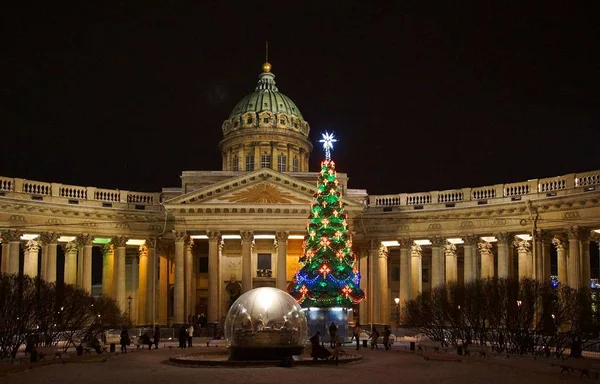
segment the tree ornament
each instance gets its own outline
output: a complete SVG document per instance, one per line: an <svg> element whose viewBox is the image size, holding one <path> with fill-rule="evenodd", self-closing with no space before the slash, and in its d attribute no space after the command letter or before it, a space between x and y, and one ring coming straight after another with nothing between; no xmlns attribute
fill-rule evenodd
<svg viewBox="0 0 600 384"><path fill-rule="evenodd" d="M327 273L331 272L331 270L327 265L323 265L319 270L323 276L324 279L326 279L327 275Z"/></svg>

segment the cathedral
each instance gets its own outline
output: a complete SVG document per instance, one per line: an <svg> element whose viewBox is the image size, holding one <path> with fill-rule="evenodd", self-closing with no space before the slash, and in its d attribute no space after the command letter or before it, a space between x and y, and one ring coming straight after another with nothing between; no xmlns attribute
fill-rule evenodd
<svg viewBox="0 0 600 384"><path fill-rule="evenodd" d="M308 140L310 126L294 102L278 90L270 63L264 63L255 91L242 98L222 124L223 137L219 144L222 157L221 171L188 170L181 173L181 185L149 193L61 184L59 180L38 181L0 176L1 271L73 284L93 294L113 297L136 325L171 325L188 323L191 317L204 313L209 322L220 322L236 298L252 288L267 286L289 291L297 271L318 173L310 172L308 164L314 145ZM575 287L595 286L599 276L598 251L600 244L600 170L522 181L507 180L504 184L417 193L369 195L368 190L348 188L348 174L338 173L338 180L359 269L366 298L353 309L353 318L364 324L396 324L402 304L433 287L453 281L463 284L477 278L500 277L531 278Z"/></svg>

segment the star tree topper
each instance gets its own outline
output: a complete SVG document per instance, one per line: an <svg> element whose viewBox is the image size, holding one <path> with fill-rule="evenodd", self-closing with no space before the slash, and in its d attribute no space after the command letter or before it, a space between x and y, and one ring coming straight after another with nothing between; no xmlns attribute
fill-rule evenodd
<svg viewBox="0 0 600 384"><path fill-rule="evenodd" d="M318 141L322 143L323 143L323 147L325 151L325 156L327 161L331 161L331 152L329 151L333 150L333 143L337 142L337 139L334 138L334 134L333 133L329 134L327 131L323 134L322 135L322 139Z"/></svg>

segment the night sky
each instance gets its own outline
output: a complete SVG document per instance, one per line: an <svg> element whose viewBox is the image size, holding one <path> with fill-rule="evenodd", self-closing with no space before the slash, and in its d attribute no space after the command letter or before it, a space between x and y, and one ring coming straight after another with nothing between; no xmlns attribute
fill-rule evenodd
<svg viewBox="0 0 600 384"><path fill-rule="evenodd" d="M349 188L367 189L370 194L413 192L489 185L600 169L599 47L598 10L579 2L501 2L438 6L441 1L417 7L401 3L396 7L371 5L367 2L294 2L294 8L283 2L250 2L248 6L204 5L154 7L151 2L84 1L78 2L18 2L2 11L2 39L0 101L0 175L67 184L152 192L179 185L182 170L221 170L218 142L222 139L221 125L240 98L253 91L264 59L264 41L269 40L269 57L279 90L295 102L311 126L311 139L315 144L321 131L334 131L340 141L333 154L338 170L350 174ZM317 145L311 157L311 171L316 171L324 153Z"/></svg>

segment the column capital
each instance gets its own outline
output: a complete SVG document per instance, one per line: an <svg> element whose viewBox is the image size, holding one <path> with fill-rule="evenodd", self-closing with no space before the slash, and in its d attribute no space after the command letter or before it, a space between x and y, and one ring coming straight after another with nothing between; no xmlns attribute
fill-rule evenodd
<svg viewBox="0 0 600 384"><path fill-rule="evenodd" d="M63 250L65 254L67 254L73 252L77 252L78 245L75 240L62 245Z"/></svg>
<svg viewBox="0 0 600 384"><path fill-rule="evenodd" d="M145 242L144 244L140 245L138 250L140 259L142 257L148 257L149 253L149 249Z"/></svg>
<svg viewBox="0 0 600 384"><path fill-rule="evenodd" d="M560 236L554 236L552 240L552 244L553 244L556 246L557 250L564 250L564 249L568 248L568 243L569 242L565 241L564 237Z"/></svg>
<svg viewBox="0 0 600 384"><path fill-rule="evenodd" d="M114 253L114 245L111 243L106 243L102 248L102 254L104 258L112 253Z"/></svg>
<svg viewBox="0 0 600 384"><path fill-rule="evenodd" d="M492 244L486 241L482 241L478 243L477 244L478 248L481 254L484 255L490 255L492 252Z"/></svg>
<svg viewBox="0 0 600 384"><path fill-rule="evenodd" d="M128 240L128 238L124 236L115 236L111 241L116 248L119 248L126 247L126 244Z"/></svg>
<svg viewBox="0 0 600 384"><path fill-rule="evenodd" d="M457 249L456 245L448 242L446 242L446 243L444 246L444 255L447 257L456 257L457 255Z"/></svg>
<svg viewBox="0 0 600 384"><path fill-rule="evenodd" d="M194 239L190 238L192 237L187 237L185 241L184 246L186 251L190 251L191 252L194 247L195 244Z"/></svg>
<svg viewBox="0 0 600 384"><path fill-rule="evenodd" d="M443 237L439 236L435 236L430 239L431 244L432 242L432 247L441 247L445 245L446 243L446 239Z"/></svg>
<svg viewBox="0 0 600 384"><path fill-rule="evenodd" d="M512 233L506 232L503 232L495 234L495 237L499 243L507 245L514 239L514 235Z"/></svg>
<svg viewBox="0 0 600 384"><path fill-rule="evenodd" d="M241 238L242 242L253 241L254 239L254 234L252 230L241 230L240 233Z"/></svg>
<svg viewBox="0 0 600 384"><path fill-rule="evenodd" d="M397 240L400 246L400 248L408 248L412 246L413 244L413 239L411 238L399 238Z"/></svg>
<svg viewBox="0 0 600 384"><path fill-rule="evenodd" d="M524 240L516 237L515 238L513 242L513 246L518 249L518 252L529 252L530 250L531 244L528 240Z"/></svg>
<svg viewBox="0 0 600 384"><path fill-rule="evenodd" d="M28 240L25 246L26 253L27 252L37 252L40 248L40 242L36 239L30 239L32 240Z"/></svg>
<svg viewBox="0 0 600 384"><path fill-rule="evenodd" d="M209 241L213 241L217 240L218 241L220 237L220 232L215 230L207 230L206 233L208 237Z"/></svg>
<svg viewBox="0 0 600 384"><path fill-rule="evenodd" d="M465 245L475 246L480 240L480 236L471 234L470 234L462 237L463 240Z"/></svg>
<svg viewBox="0 0 600 384"><path fill-rule="evenodd" d="M145 239L145 246L150 249L156 248L158 243L156 238L154 237L150 237Z"/></svg>
<svg viewBox="0 0 600 384"><path fill-rule="evenodd" d="M588 240L589 242L590 233L589 229L577 226L573 226L573 227L568 228L567 233L569 240L577 240L584 241Z"/></svg>
<svg viewBox="0 0 600 384"><path fill-rule="evenodd" d="M59 237L60 236L56 233L52 232L45 232L40 235L39 239L40 241L43 245L56 244Z"/></svg>
<svg viewBox="0 0 600 384"><path fill-rule="evenodd" d="M277 242L286 241L287 241L289 236L289 232L287 231L277 231L275 235Z"/></svg>
<svg viewBox="0 0 600 384"><path fill-rule="evenodd" d="M172 231L174 238L175 242L182 242L186 240L187 235L186 231L180 231L174 230Z"/></svg>
<svg viewBox="0 0 600 384"><path fill-rule="evenodd" d="M590 239L593 241L595 241L598 245L600 248L600 233L594 232L592 232L591 235Z"/></svg>
<svg viewBox="0 0 600 384"><path fill-rule="evenodd" d="M541 230L537 230L534 235L536 241L542 243L546 244L550 244L552 242L553 236L552 234L547 231Z"/></svg>
<svg viewBox="0 0 600 384"><path fill-rule="evenodd" d="M83 233L83 234L78 235L76 238L77 243L82 246L88 246L92 245L94 238L92 235Z"/></svg>
<svg viewBox="0 0 600 384"><path fill-rule="evenodd" d="M378 252L378 257L381 258L386 258L386 260L389 256L389 252L387 247L380 243L380 246Z"/></svg>
<svg viewBox="0 0 600 384"><path fill-rule="evenodd" d="M421 257L422 255L422 250L421 246L417 244L413 244L411 247L411 257Z"/></svg>
<svg viewBox="0 0 600 384"><path fill-rule="evenodd" d="M21 231L17 230L9 230L5 231L2 231L1 234L2 238L2 242L20 242L20 238L23 234Z"/></svg>

